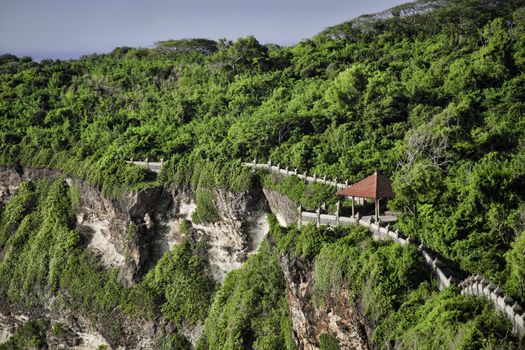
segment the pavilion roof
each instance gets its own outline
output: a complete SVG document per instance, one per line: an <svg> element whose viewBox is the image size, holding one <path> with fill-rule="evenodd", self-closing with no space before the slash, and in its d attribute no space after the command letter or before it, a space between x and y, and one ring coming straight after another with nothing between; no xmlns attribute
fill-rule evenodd
<svg viewBox="0 0 525 350"><path fill-rule="evenodd" d="M369 176L345 189L338 191L336 195L345 196L349 196L374 199L387 198L393 197L394 195L391 184L391 182L386 176L379 173L380 172L375 171L373 175Z"/></svg>

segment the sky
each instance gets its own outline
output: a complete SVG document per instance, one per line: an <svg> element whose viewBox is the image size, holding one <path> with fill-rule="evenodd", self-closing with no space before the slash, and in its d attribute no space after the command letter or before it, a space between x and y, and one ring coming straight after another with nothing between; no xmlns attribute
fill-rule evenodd
<svg viewBox="0 0 525 350"><path fill-rule="evenodd" d="M253 34L259 42L289 45L310 37L328 27L367 13L378 12L408 1L398 0L203 0L0 0L0 54L11 53L19 56L30 55L36 59L49 58L74 58L83 54L108 52L117 46L148 47L160 40L200 37L214 39L226 38L231 40Z"/></svg>

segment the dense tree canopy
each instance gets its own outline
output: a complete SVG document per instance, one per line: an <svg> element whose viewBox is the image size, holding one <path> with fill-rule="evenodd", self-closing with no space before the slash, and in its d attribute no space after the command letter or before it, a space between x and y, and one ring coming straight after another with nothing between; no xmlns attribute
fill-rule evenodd
<svg viewBox="0 0 525 350"><path fill-rule="evenodd" d="M234 41L197 39L165 41L150 49L118 48L109 54L85 56L78 60L33 62L29 57L0 56L0 160L1 164L58 168L98 185L110 196L154 181L146 171L126 164L123 160L145 158L170 160L157 181L181 180L181 171L207 159L229 170L235 160L258 157L305 171L355 181L379 169L393 179L396 198L389 204L404 213L398 226L447 259L464 273L482 273L506 287L516 296L525 299L522 253L525 221L525 8L522 1L449 0L433 1L422 0L373 16L364 16L330 28L291 47L261 44L252 36ZM245 182L228 179L228 170L221 179L240 189Z"/></svg>

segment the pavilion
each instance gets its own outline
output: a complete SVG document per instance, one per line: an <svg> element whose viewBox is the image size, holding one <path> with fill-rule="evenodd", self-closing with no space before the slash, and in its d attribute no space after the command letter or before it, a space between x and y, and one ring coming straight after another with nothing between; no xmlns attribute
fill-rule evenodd
<svg viewBox="0 0 525 350"><path fill-rule="evenodd" d="M373 175L369 176L362 180L344 189L337 192L337 195L352 198L352 217L354 217L354 201L355 197L373 199L375 202L375 220L378 221L380 214L380 209L379 204L381 199L394 197L391 182L386 176L381 174L376 170Z"/></svg>

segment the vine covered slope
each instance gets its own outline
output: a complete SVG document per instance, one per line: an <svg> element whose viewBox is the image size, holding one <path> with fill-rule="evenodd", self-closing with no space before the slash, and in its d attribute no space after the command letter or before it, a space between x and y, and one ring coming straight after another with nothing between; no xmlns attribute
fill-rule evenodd
<svg viewBox="0 0 525 350"><path fill-rule="evenodd" d="M375 15L365 16L328 28L312 38L288 47L260 43L251 36L234 41L201 39L160 41L152 48L119 47L107 54L85 56L77 60L33 62L31 58L0 55L0 165L11 167L52 168L96 186L108 198L119 199L126 191L173 184L190 188L196 193L195 224L219 221L212 188L238 193L259 186L276 191L312 209L322 200L332 207L336 204L326 187L314 188L294 179L281 182L270 175L255 176L240 163L256 158L308 172L354 182L378 170L392 179L395 198L389 202L389 208L403 213L397 227L440 255L450 267L465 274L481 274L508 291L517 300L525 300L525 5L522 0L418 0ZM201 326L202 339L197 347L214 349L231 347L290 348L295 347L285 295L286 276L278 269L284 255L311 263L320 274L332 268L351 291L373 296L372 302L357 295L351 300L362 303L364 315L374 326L373 346L390 348L420 339L419 348L435 348L437 338L429 337L437 323L437 334L463 334L448 340L476 348L480 345L510 347L502 320L489 315L489 307L448 290L440 296L432 293L421 271L405 277L416 258L412 251L354 239L358 233L319 242L319 251L308 245L322 231L271 233L275 244L265 243L242 269L229 275L222 287L210 279L205 256L206 242L188 239L164 255L140 282L127 289L118 284L117 271L101 269L81 247L80 237L74 230L74 195L62 181L24 183L9 203L0 206L0 298L30 307L39 305L52 291L68 291L64 305L78 304L88 315L153 318L163 314L166 335L171 327ZM320 307L333 288L341 288L340 281L318 278L312 287ZM462 310L474 322L459 327L460 317L448 323L432 313L438 310ZM159 176L125 161L145 158L165 161ZM191 346L181 333L163 340L166 348ZM364 272L387 279L387 285L356 283ZM361 272L326 262L359 261ZM28 332L41 333L50 325L36 323L27 325ZM386 268L364 260L375 256L388 263ZM260 274L273 289L269 290L254 282ZM190 286L180 294L174 281ZM353 249L360 244L367 249L363 256ZM474 330L476 325L486 330L482 337ZM245 306L245 311L233 310L238 303ZM396 256L404 262L395 268ZM326 345L334 340L323 335ZM79 288L83 282L94 289ZM113 339L119 344L118 328Z"/></svg>

